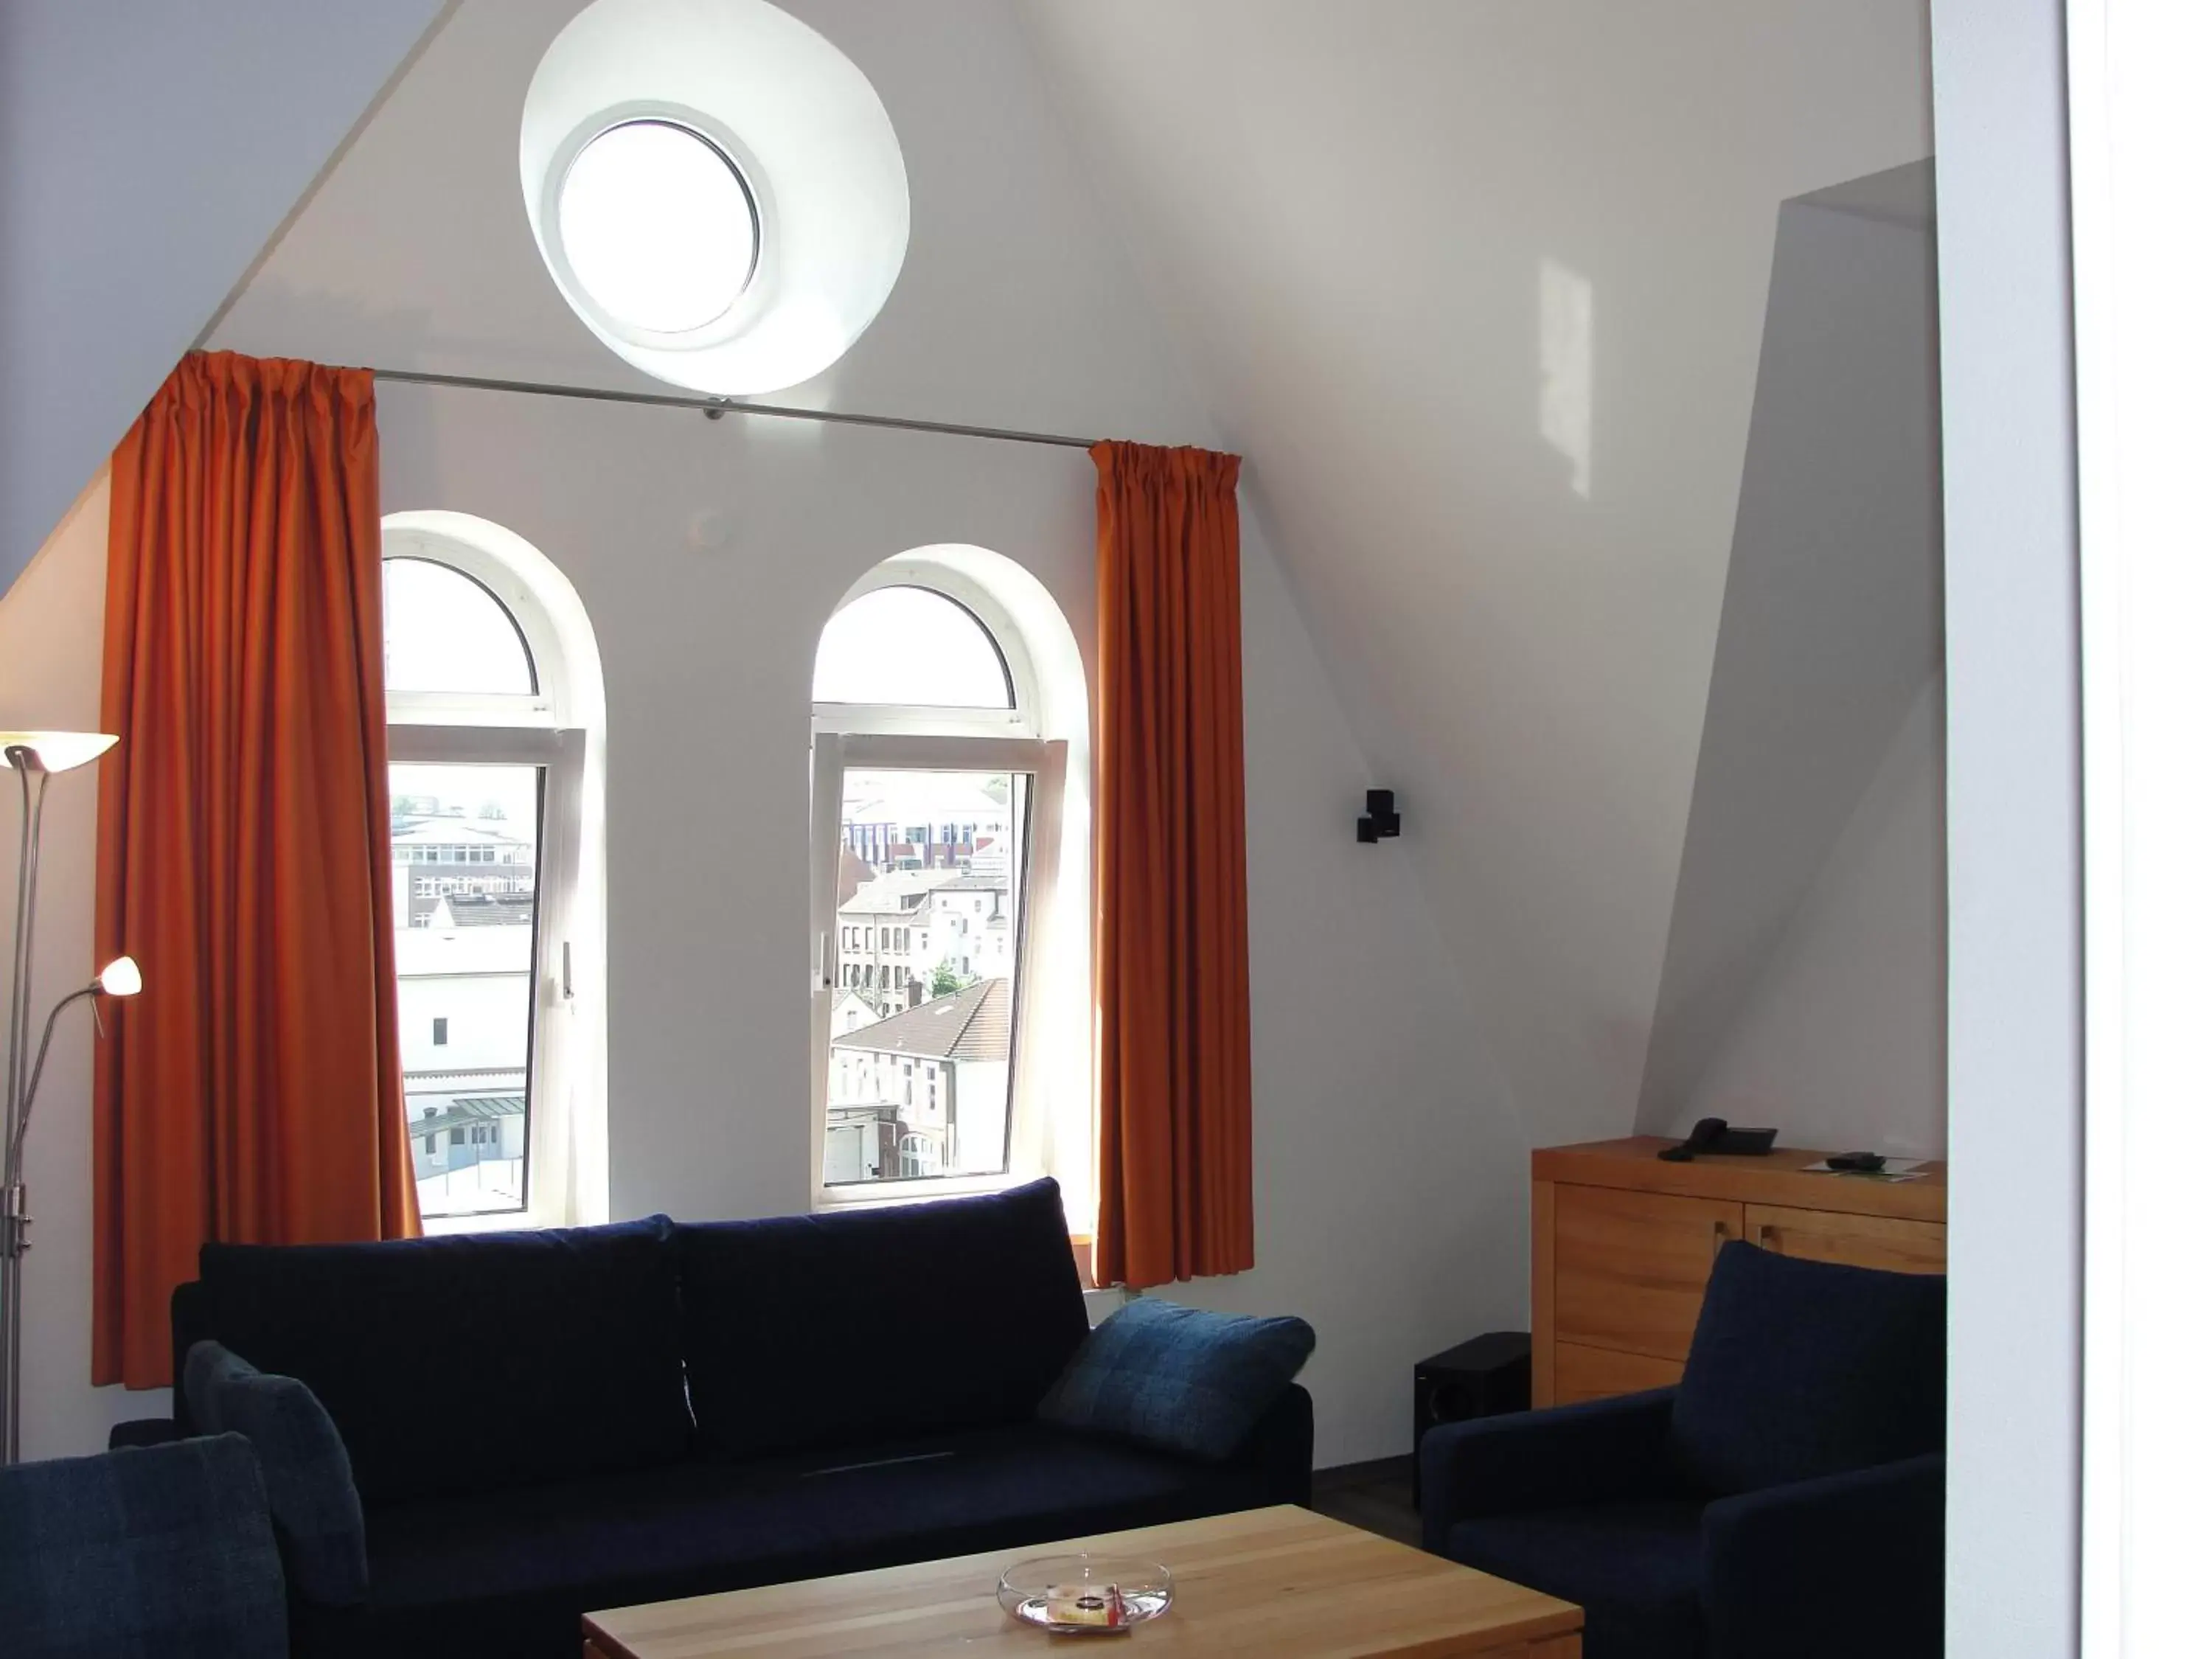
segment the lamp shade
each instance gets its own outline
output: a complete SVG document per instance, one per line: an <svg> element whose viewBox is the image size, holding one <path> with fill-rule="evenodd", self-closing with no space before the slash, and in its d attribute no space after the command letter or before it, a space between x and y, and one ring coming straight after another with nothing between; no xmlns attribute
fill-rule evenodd
<svg viewBox="0 0 2212 1659"><path fill-rule="evenodd" d="M16 749L30 750L37 760L33 769L52 773L67 771L95 760L119 741L115 735L94 732L46 731L0 731L0 767L13 768L8 751Z"/></svg>
<svg viewBox="0 0 2212 1659"><path fill-rule="evenodd" d="M127 997L137 995L143 988L143 977L134 957L125 955L114 959L102 969L97 977L100 989L111 996Z"/></svg>

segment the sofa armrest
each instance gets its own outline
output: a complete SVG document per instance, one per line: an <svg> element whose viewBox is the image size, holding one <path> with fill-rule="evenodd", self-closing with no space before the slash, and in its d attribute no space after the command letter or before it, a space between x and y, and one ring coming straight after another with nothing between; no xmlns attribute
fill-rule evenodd
<svg viewBox="0 0 2212 1659"><path fill-rule="evenodd" d="M1943 1650L1944 1459L1940 1453L1723 1499L1707 1507L1704 1518L1705 1595L1712 1659L1745 1659L1787 1653L1794 1659L1858 1659L1877 1652L1886 1659L1939 1659Z"/></svg>
<svg viewBox="0 0 2212 1659"><path fill-rule="evenodd" d="M1271 1503L1308 1505L1311 1497L1314 1421L1311 1395L1301 1386L1292 1383L1270 1407L1235 1455L1231 1462L1260 1469L1264 1474Z"/></svg>
<svg viewBox="0 0 2212 1659"><path fill-rule="evenodd" d="M1619 1501L1670 1493L1676 1484L1665 1449L1674 1389L1671 1388L1559 1407L1443 1425L1427 1431L1419 1447L1424 1547L1440 1553L1450 1526L1470 1517Z"/></svg>
<svg viewBox="0 0 2212 1659"><path fill-rule="evenodd" d="M129 1420L112 1426L108 1440L108 1450L159 1446L190 1437L189 1431L173 1417Z"/></svg>

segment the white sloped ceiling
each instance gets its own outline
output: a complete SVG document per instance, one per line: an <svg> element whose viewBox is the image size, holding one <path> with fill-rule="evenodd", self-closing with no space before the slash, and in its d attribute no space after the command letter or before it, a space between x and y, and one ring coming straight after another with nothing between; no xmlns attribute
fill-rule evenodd
<svg viewBox="0 0 2212 1659"><path fill-rule="evenodd" d="M1546 1139L1626 1133L1634 1119L1667 946L1738 503L1779 205L1790 198L1925 157L1931 145L1923 0L1038 0L1024 9L1035 48L1227 441L1249 457L1248 500L1270 528L1376 778L1402 792L1411 858L1467 982L1470 1020L1495 1051L1527 1120Z"/></svg>
<svg viewBox="0 0 2212 1659"><path fill-rule="evenodd" d="M9 0L0 7L0 592L18 574L441 10L441 0L222 0L222 3L150 5L124 0Z"/></svg>

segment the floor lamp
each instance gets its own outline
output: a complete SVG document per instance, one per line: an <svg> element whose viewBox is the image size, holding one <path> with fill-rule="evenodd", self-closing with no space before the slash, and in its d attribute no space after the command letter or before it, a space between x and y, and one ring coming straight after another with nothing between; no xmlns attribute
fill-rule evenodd
<svg viewBox="0 0 2212 1659"><path fill-rule="evenodd" d="M91 983L70 991L51 1010L35 1052L30 1051L32 945L34 933L40 832L46 788L52 775L88 764L112 747L118 738L107 734L54 732L0 732L0 763L16 773L21 805L21 828L5 1059L4 1119L0 1121L0 1466L20 1462L21 1369L22 1343L21 1268L29 1223L22 1160L24 1138L51 1038L61 1012L78 1000L100 994L135 995L142 984L137 965L127 955L108 964Z"/></svg>

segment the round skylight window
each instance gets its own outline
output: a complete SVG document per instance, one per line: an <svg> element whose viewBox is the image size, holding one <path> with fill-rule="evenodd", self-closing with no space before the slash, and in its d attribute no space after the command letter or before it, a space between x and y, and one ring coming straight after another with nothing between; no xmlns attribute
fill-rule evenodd
<svg viewBox="0 0 2212 1659"><path fill-rule="evenodd" d="M520 182L533 235L556 284L584 325L623 361L665 381L724 396L774 392L818 375L858 341L889 298L907 252L910 208L903 160L885 108L861 70L825 37L768 0L590 0L551 41L529 86L520 127Z"/></svg>
<svg viewBox="0 0 2212 1659"><path fill-rule="evenodd" d="M613 125L586 143L570 164L560 188L557 212L558 244L580 289L616 323L651 334L678 335L704 328L727 314L751 280L759 254L759 224L755 202L738 167L727 155L700 133L671 121L640 118Z"/></svg>

